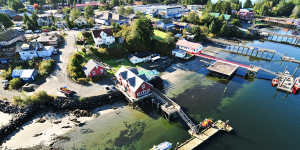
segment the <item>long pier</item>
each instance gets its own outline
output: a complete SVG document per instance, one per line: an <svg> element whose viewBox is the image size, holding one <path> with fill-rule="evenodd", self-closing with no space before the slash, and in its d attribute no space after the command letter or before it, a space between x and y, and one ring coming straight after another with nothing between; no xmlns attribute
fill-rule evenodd
<svg viewBox="0 0 300 150"><path fill-rule="evenodd" d="M269 17L260 17L262 18L257 18L256 21L258 21L266 23L272 25L284 27L295 29L297 28L297 25L294 23L290 21L293 21L289 18L285 18Z"/></svg>
<svg viewBox="0 0 300 150"><path fill-rule="evenodd" d="M239 66L240 67L248 70L249 71L254 72L258 72L260 69L260 67L255 66L251 65L247 65L231 61L216 57L212 56L210 56L202 54L195 54L193 55L197 56L207 59L217 61L224 63L226 63Z"/></svg>
<svg viewBox="0 0 300 150"><path fill-rule="evenodd" d="M261 29L249 28L250 31L258 33L260 36L267 40L277 42L282 42L293 45L300 46L300 36L298 35L281 34L274 32L262 30Z"/></svg>

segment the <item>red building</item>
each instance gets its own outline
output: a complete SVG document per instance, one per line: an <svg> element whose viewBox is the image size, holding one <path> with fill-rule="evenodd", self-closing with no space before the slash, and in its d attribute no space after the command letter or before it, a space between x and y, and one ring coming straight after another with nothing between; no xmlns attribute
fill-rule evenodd
<svg viewBox="0 0 300 150"><path fill-rule="evenodd" d="M254 11L252 9L248 8L249 9L245 8L247 9L240 9L238 13L238 14L240 17L240 19L248 21L250 21L254 19Z"/></svg>
<svg viewBox="0 0 300 150"><path fill-rule="evenodd" d="M135 68L128 69L124 67L121 67L115 75L116 79L117 79L121 89L122 90L127 93L128 96L136 101L147 97L151 95L151 91L152 85L143 80L142 78L137 75L138 74Z"/></svg>
<svg viewBox="0 0 300 150"><path fill-rule="evenodd" d="M105 72L105 68L104 65L103 65L99 63L94 60L90 59L92 60L90 60L86 63L84 68L84 72L87 78L88 77L100 76Z"/></svg>

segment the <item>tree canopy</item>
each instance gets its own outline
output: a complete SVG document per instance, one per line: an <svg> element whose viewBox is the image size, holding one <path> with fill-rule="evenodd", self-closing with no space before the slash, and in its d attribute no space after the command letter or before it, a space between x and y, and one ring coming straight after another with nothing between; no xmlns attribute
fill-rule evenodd
<svg viewBox="0 0 300 150"><path fill-rule="evenodd" d="M252 2L250 1L252 0L246 0L243 5L243 8L252 8L253 6Z"/></svg>
<svg viewBox="0 0 300 150"><path fill-rule="evenodd" d="M20 9L24 8L24 7L23 3L19 0L8 0L7 4L8 2L8 7L16 11L18 11Z"/></svg>
<svg viewBox="0 0 300 150"><path fill-rule="evenodd" d="M79 9L75 8L73 8L70 13L70 20L73 21L80 17L81 15L81 13Z"/></svg>
<svg viewBox="0 0 300 150"><path fill-rule="evenodd" d="M10 18L6 15L2 13L0 13L0 25L3 24L5 28L8 28L13 25L13 23Z"/></svg>
<svg viewBox="0 0 300 150"><path fill-rule="evenodd" d="M87 6L86 8L85 6L84 12L84 16L87 18L93 17L94 15L94 11L92 7L91 6Z"/></svg>

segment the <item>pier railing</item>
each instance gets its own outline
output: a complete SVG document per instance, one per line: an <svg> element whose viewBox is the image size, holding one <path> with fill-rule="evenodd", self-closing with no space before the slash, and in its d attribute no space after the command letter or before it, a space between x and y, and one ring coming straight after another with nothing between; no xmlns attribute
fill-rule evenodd
<svg viewBox="0 0 300 150"><path fill-rule="evenodd" d="M152 92L155 92L159 97L160 95L160 98L164 100L163 103L167 103L174 106L176 109L178 114L182 119L189 127L194 133L197 133L198 131L197 127L184 111L182 110L180 105L179 105L164 94L157 89L153 87Z"/></svg>

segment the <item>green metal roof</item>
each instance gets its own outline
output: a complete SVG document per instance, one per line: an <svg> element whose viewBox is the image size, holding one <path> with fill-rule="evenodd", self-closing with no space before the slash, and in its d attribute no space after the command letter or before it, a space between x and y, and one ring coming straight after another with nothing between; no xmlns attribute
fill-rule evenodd
<svg viewBox="0 0 300 150"><path fill-rule="evenodd" d="M231 16L232 15L224 14L223 13L224 17L225 20L230 20ZM219 13L210 13L210 15L214 16L216 18L220 16L222 14Z"/></svg>

